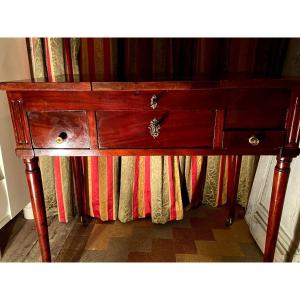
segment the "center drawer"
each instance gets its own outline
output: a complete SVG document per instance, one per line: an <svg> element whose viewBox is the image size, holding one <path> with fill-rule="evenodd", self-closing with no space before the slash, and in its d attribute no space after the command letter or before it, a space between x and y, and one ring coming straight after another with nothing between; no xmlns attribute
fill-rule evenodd
<svg viewBox="0 0 300 300"><path fill-rule="evenodd" d="M214 119L215 115L214 111L208 110L200 110L202 111L184 112L181 111L151 112L97 111L96 115L97 119L98 141L100 148L180 148L201 147L212 148L214 128Z"/></svg>

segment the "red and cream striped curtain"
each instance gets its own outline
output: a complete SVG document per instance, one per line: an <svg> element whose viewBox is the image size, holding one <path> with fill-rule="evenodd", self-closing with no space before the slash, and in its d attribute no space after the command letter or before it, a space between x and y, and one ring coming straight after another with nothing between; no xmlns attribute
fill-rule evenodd
<svg viewBox="0 0 300 300"><path fill-rule="evenodd" d="M37 80L60 81L139 81L162 80L211 80L231 77L271 76L280 76L288 41L284 39L174 39L167 38L159 39L125 39L95 38L81 39L43 38L29 38L28 43L33 76ZM214 205L226 203L226 185L227 171L225 158L194 156L189 157L177 156L149 157L138 156L134 157L83 157L87 182L87 208L90 215L104 221L118 218L123 222L150 216L155 223L164 223L170 220L177 220L183 217L183 207L198 206L202 201ZM74 193L69 157L41 158L41 167L48 213L52 214L58 211L60 221L66 222L76 208L73 204ZM255 157L244 156L239 187L239 203L246 205L256 165Z"/></svg>

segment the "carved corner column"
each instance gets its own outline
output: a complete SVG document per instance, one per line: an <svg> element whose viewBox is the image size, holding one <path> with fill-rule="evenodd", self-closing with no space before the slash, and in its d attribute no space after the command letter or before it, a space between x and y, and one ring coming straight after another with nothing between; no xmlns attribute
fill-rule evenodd
<svg viewBox="0 0 300 300"><path fill-rule="evenodd" d="M273 179L271 199L270 204L267 229L264 256L264 262L271 262L273 261L279 229L280 223L286 191L290 170L291 157L281 157L280 154L277 158L277 163L274 170L274 175Z"/></svg>
<svg viewBox="0 0 300 300"><path fill-rule="evenodd" d="M43 262L51 262L51 257L49 241L48 228L46 214L44 198L41 175L40 169L38 163L38 157L34 157L30 159L24 159L26 177L31 199L32 209L33 211L35 224L39 242L42 259Z"/></svg>

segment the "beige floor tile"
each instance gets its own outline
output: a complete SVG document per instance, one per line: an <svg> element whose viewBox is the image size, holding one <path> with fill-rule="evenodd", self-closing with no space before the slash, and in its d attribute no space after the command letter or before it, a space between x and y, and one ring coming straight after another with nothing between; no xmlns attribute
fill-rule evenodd
<svg viewBox="0 0 300 300"><path fill-rule="evenodd" d="M203 255L189 254L176 254L176 262L213 262L215 258L207 256Z"/></svg>
<svg viewBox="0 0 300 300"><path fill-rule="evenodd" d="M197 250L198 254L207 256L211 257L230 256L243 256L243 254L238 243L229 241L230 242L226 242L220 241L221 242L213 241L202 241L196 240L195 243Z"/></svg>

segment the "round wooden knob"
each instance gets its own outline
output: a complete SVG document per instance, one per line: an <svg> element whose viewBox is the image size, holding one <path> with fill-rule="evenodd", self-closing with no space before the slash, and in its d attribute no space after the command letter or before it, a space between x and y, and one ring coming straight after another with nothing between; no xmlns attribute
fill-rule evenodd
<svg viewBox="0 0 300 300"><path fill-rule="evenodd" d="M61 144L66 140L67 136L66 132L61 132L57 138L56 137L56 142L57 144Z"/></svg>
<svg viewBox="0 0 300 300"><path fill-rule="evenodd" d="M256 136L251 136L249 139L249 143L253 146L255 146L259 145L260 141Z"/></svg>

